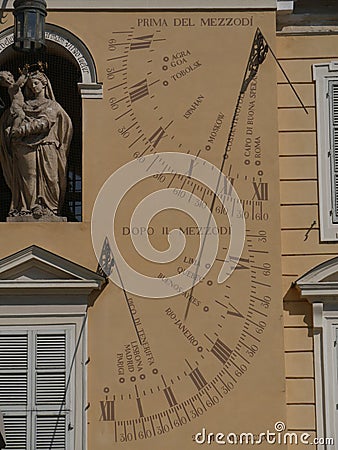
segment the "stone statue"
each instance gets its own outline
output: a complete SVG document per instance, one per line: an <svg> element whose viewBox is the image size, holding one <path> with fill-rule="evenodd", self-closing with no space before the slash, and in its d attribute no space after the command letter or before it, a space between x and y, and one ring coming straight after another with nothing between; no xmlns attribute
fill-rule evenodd
<svg viewBox="0 0 338 450"><path fill-rule="evenodd" d="M11 100L11 107L5 111L0 120L0 160L6 182L12 192L12 201L9 216L13 218L18 217L23 221L30 218L39 219L48 221L60 215L60 211L63 204L67 180L67 157L72 136L72 125L71 120L65 111L55 100L50 82L43 70L42 63L36 65L28 66L16 82L10 73L0 72L1 84L7 86Z"/></svg>
<svg viewBox="0 0 338 450"><path fill-rule="evenodd" d="M26 73L21 74L16 83L11 72L5 71L0 71L0 85L8 88L8 92L11 100L10 114L13 119L13 127L16 128L21 124L25 117L25 114L23 110L24 101L24 97L21 89L27 80L27 76ZM8 133L9 133L11 127L8 127Z"/></svg>

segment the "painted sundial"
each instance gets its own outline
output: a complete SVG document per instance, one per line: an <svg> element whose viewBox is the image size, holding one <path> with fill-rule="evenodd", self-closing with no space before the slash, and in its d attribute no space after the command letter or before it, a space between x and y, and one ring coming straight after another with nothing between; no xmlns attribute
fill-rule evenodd
<svg viewBox="0 0 338 450"><path fill-rule="evenodd" d="M283 362L278 360L272 370L270 348L281 345L276 328L280 327L280 295L279 204L276 132L276 93L275 64L268 47L273 45L274 16L273 12L179 12L111 14L109 30L104 31L105 76L104 89L105 114L112 136L111 155L123 154L126 164L113 170L97 197L92 216L93 243L102 268L111 279L103 295L102 309L94 319L96 329L94 350L104 343L105 349L91 363L96 373L89 414L96 445L131 448L196 448L192 436L203 427L233 427L239 413L248 429L248 414L254 431L280 417L278 398L283 384L278 378ZM266 404L272 392L277 402L259 416L259 402Z"/></svg>

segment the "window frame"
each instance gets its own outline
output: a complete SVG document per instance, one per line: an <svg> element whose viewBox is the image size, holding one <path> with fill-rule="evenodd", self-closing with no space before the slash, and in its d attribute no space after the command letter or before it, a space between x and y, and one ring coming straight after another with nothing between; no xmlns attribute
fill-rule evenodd
<svg viewBox="0 0 338 450"><path fill-rule="evenodd" d="M326 242L338 241L338 222L334 222L332 213L334 201L333 196L332 177L331 162L330 158L331 154L332 127L331 120L330 91L332 84L338 84L338 62L333 61L329 63L314 64L312 67L315 84L316 125L317 139L318 188L318 201L320 225L320 237L321 241Z"/></svg>
<svg viewBox="0 0 338 450"><path fill-rule="evenodd" d="M66 400L66 407L62 408L66 417L65 424L66 431L65 436L66 450L74 448L74 434L67 432L68 424L73 425L75 422L75 378L79 379L82 384L82 377L76 377L74 372L71 369L71 362L75 347L75 324L63 324L65 323L43 325L39 324L29 325L10 325L6 323L5 325L0 325L0 336L17 335L27 335L27 386L28 390L26 410L22 405L11 406L6 408L3 403L2 408L3 416L6 423L6 417L15 416L27 416L27 442L28 448L36 448L35 433L35 427L37 416L57 416L57 412L61 411L61 404L53 404L38 406L34 401L34 394L36 394L36 375L38 372L33 365L37 362L36 355L36 336L41 335L60 334L64 332L66 349L65 358L65 385L68 386ZM31 360L28 356L33 354Z"/></svg>
<svg viewBox="0 0 338 450"><path fill-rule="evenodd" d="M66 434L66 450L75 450L86 449L86 415L85 410L86 400L86 367L84 363L87 359L87 348L86 344L87 330L83 325L86 318L85 314L68 315L53 311L49 307L47 312L44 307L39 308L39 314L33 314L25 307L23 313L14 317L11 310L9 315L4 311L4 307L1 307L0 320L0 331L8 333L22 331L27 329L34 330L58 331L62 329L68 329L72 335L72 343L67 354L68 362L71 372L71 385L73 385L73 391L69 393L70 397L70 406L72 411L70 416L73 430ZM79 341L73 370L71 364L75 349ZM4 417L10 413L3 406L3 410ZM32 420L32 428L27 433L33 433L34 424ZM29 370L34 370L34 368L29 367Z"/></svg>
<svg viewBox="0 0 338 450"><path fill-rule="evenodd" d="M313 342L315 395L316 417L316 429L318 438L333 438L336 443L338 439L338 411L336 406L338 402L338 300L338 256L317 266L308 272L296 281L296 286L299 290L302 297L306 299L312 306L313 318ZM317 444L317 450L334 450L336 445Z"/></svg>
<svg viewBox="0 0 338 450"><path fill-rule="evenodd" d="M318 358L321 357L323 362L322 371L323 390L322 397L322 407L318 410L317 414L322 413L325 431L321 434L318 433L318 437L333 437L336 443L338 439L338 427L336 405L338 401L337 370L338 372L337 357L336 336L338 329L338 302L335 302L333 311L327 311L325 307L323 308L322 325L321 329L323 349L320 355L319 350L315 351L315 365L319 364ZM335 448L334 444L332 447L328 446L323 449ZM320 342L318 342L317 347L319 346Z"/></svg>
<svg viewBox="0 0 338 450"><path fill-rule="evenodd" d="M0 260L0 328L5 329L30 326L43 327L51 327L56 325L60 328L71 325L74 329L74 355L71 355L71 369L76 380L73 397L74 401L74 420L73 424L74 444L69 450L85 450L87 446L87 330L87 316L89 303L93 305L100 291L106 284L105 278L86 268L34 245Z"/></svg>

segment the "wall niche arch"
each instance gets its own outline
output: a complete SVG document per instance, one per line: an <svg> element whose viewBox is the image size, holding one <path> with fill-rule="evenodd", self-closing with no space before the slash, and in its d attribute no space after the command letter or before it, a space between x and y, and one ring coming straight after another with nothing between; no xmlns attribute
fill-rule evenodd
<svg viewBox="0 0 338 450"><path fill-rule="evenodd" d="M97 82L95 64L87 48L78 38L62 28L46 24L46 48L39 52L30 54L20 53L13 49L13 27L9 28L0 34L0 70L9 70L14 76L16 80L19 75L19 69L26 64L33 64L41 61L48 64L46 73L51 82L56 99L65 110L72 120L74 131L68 158L68 179L66 196L62 212L69 222L82 222L82 216L82 98L102 98L102 85ZM5 182L1 167L0 170L0 221L6 221L11 201L11 193ZM0 86L0 97L6 110L11 102L6 88Z"/></svg>

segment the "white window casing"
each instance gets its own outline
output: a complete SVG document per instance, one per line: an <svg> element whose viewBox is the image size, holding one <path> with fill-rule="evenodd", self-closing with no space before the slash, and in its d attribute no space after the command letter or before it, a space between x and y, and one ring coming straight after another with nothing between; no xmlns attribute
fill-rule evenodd
<svg viewBox="0 0 338 450"><path fill-rule="evenodd" d="M297 280L296 285L300 292L302 297L306 298L308 302L312 304L313 320L314 360L315 384L316 424L317 437L324 439L333 439L333 444L324 443L316 445L318 450L335 450L338 440L338 257L319 265Z"/></svg>
<svg viewBox="0 0 338 450"><path fill-rule="evenodd" d="M0 261L0 408L4 416L7 449L22 450L53 448L60 450L86 450L86 398L87 322L88 295L101 289L105 281L101 276L91 271L36 246L32 246Z"/></svg>
<svg viewBox="0 0 338 450"><path fill-rule="evenodd" d="M5 426L8 430L7 448L21 450L25 448L74 448L72 441L73 436L67 431L74 427L75 414L74 407L74 372L70 370L71 356L74 352L75 326L60 326L51 324L45 327L39 326L14 327L0 326L0 402L4 416Z"/></svg>
<svg viewBox="0 0 338 450"><path fill-rule="evenodd" d="M315 80L316 92L317 134L318 191L319 195L320 237L322 242L338 241L338 62L325 63L313 65L313 79Z"/></svg>
<svg viewBox="0 0 338 450"><path fill-rule="evenodd" d="M329 81L329 90L328 94L329 104L329 124L330 128L329 145L330 148L329 153L330 164L331 182L332 209L332 222L337 225L338 221L338 77L337 80Z"/></svg>

